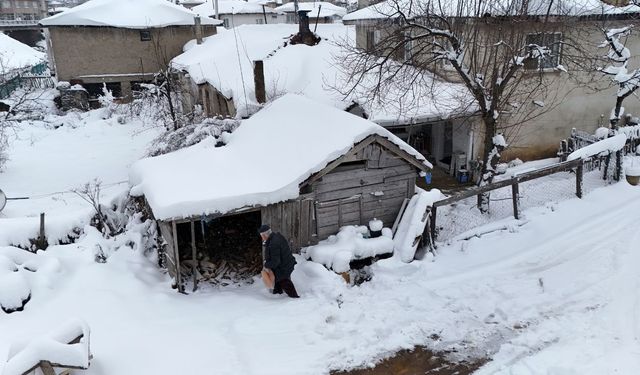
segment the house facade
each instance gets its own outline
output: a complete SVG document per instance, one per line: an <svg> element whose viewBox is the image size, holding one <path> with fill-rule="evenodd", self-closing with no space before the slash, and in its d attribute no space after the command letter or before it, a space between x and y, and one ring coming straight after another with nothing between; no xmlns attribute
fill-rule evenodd
<svg viewBox="0 0 640 375"><path fill-rule="evenodd" d="M285 14L274 9L266 5L238 0L220 0L218 3L218 18L223 24L224 28L231 28L247 24L272 24L285 22ZM208 1L192 8L195 13L215 19L215 10L212 1Z"/></svg>
<svg viewBox="0 0 640 375"><path fill-rule="evenodd" d="M615 89L609 79L597 71L577 66L570 55L569 47L562 47L563 43L580 43L593 57L606 55L607 49L597 49L603 40L602 27L613 28L637 24L640 8L631 6L617 7L602 2L602 7L550 18L544 25L538 14L528 15L513 22L506 18L468 18L463 22L472 23L478 32L486 34L501 32L505 35L520 34L526 43L545 45L551 49L551 57L540 62L536 61L526 63L520 73L523 77L522 84L525 98L527 82L544 81L546 86L543 94L545 101L534 98L522 99L521 105L528 106L527 111L535 115L524 118L506 112L499 114L509 147L502 154L504 161L516 158L527 160L556 156L559 141L569 135L573 127L590 132L601 126L607 126L611 110L615 104ZM391 22L392 18L384 15L383 6L377 4L360 10L346 16L343 23L356 26L356 43L359 49L372 50L383 40L398 30L398 26ZM460 83L458 75L442 64L429 67L444 80ZM421 54L411 52L411 44L407 42L406 47L396 58L400 61L412 60L421 64ZM626 113L635 116L640 112L640 106L629 99L625 105ZM479 149L484 141L483 128L479 127L472 131L481 134L474 138ZM633 51L640 48L640 41L630 40L629 48Z"/></svg>
<svg viewBox="0 0 640 375"><path fill-rule="evenodd" d="M309 23L312 25L318 23L340 23L343 16L347 15L347 9L329 2L318 1L316 2L298 2L298 10L308 11ZM286 23L298 23L295 5L292 1L275 8L276 11L284 13L286 16Z"/></svg>
<svg viewBox="0 0 640 375"><path fill-rule="evenodd" d="M152 81L155 73L166 68L169 61L181 53L184 45L191 40L215 34L217 21L205 18L198 24L196 14L184 8L162 0L145 0L138 2L119 0L108 1L100 0L93 0L41 21L41 25L46 27L51 62L59 81L68 81L74 84L81 84L93 96L100 94L104 83L113 91L114 95L125 99L131 98L132 87L137 83ZM117 14L133 14L137 17L119 18Z"/></svg>
<svg viewBox="0 0 640 375"><path fill-rule="evenodd" d="M36 21L47 17L48 8L45 0L2 0L0 3L0 21L10 22L12 21L16 22L25 21Z"/></svg>

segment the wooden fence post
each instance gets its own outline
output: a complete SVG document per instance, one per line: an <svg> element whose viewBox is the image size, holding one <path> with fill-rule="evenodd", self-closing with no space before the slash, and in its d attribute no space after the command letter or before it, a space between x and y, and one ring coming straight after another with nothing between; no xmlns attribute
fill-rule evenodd
<svg viewBox="0 0 640 375"><path fill-rule="evenodd" d="M584 162L582 162L577 166L576 171L576 194L578 198L582 198L583 196L583 184L584 166Z"/></svg>
<svg viewBox="0 0 640 375"><path fill-rule="evenodd" d="M432 240L435 242L437 236L436 233L436 224L437 210L437 206L433 205L431 208L430 226L431 236Z"/></svg>
<svg viewBox="0 0 640 375"><path fill-rule="evenodd" d="M519 218L519 185L517 180L516 179L512 185L512 197L513 205L514 217L517 221Z"/></svg>
<svg viewBox="0 0 640 375"><path fill-rule="evenodd" d="M46 243L45 222L45 213L41 213L40 216L40 221L39 234L38 239L37 248L43 250L47 248Z"/></svg>

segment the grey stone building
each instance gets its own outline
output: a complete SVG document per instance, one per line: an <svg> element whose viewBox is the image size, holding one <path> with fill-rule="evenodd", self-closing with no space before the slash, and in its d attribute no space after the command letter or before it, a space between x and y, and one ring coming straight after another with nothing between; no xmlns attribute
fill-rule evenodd
<svg viewBox="0 0 640 375"><path fill-rule="evenodd" d="M104 83L118 97L125 99L130 98L132 85L151 81L155 73L166 68L169 61L174 57L182 53L184 45L190 40L212 35L216 33L217 20L204 18L197 25L196 14L185 8L163 0L92 0L62 13L44 19L40 23L46 30L50 61L59 81L68 81L72 84L81 84L93 96L100 93Z"/></svg>

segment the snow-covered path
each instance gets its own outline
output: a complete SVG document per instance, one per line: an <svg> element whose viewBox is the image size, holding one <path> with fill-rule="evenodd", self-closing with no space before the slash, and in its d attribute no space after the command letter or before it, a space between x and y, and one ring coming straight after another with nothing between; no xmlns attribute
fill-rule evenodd
<svg viewBox="0 0 640 375"><path fill-rule="evenodd" d="M105 265L93 262L93 243L89 237L74 245L52 247L40 256L60 261L59 271L45 275L48 282L40 282L24 312L0 316L0 360L14 340L46 331L72 315L86 319L92 329L92 350L95 356L88 374L191 373L244 374L326 374L331 369L371 364L399 349L423 343L435 350L457 350L452 356L489 356L493 358L478 374L581 374L636 374L640 368L639 316L640 282L640 235L636 227L640 217L640 189L622 183L589 193L584 200L576 199L525 212L527 225L439 248L437 260L405 264L392 259L377 263L372 281L351 289L342 285L339 277L315 264L300 262L293 277L303 298L295 301L266 294L260 284L240 288L206 289L190 295L180 295L169 289L169 282L146 257L125 247L114 253ZM0 254L10 252L9 248L0 248Z"/></svg>

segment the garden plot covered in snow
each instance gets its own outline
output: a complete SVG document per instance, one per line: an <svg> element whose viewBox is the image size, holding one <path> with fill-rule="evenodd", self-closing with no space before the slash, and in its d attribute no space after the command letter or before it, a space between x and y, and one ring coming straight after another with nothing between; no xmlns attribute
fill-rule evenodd
<svg viewBox="0 0 640 375"><path fill-rule="evenodd" d="M422 79L408 91L400 84L385 94L385 100L369 100L370 93L376 82L375 72L367 76L349 95L342 94L348 89L350 67L344 63L350 46L355 45L355 27L333 24L319 24L316 33L322 40L315 46L289 44L289 39L298 32L298 26L289 24L267 25L243 25L207 38L202 45L188 45L186 52L172 60L173 67L188 73L191 80L198 85L209 85L227 99L233 102L237 117L245 117L258 111L261 106L256 99L253 64L257 59L264 62L264 76L267 102L287 93L301 94L319 102L344 110L359 105L370 120L383 125L396 122L417 122L435 118L446 118L471 111L469 96L462 85L443 82L428 73L422 75ZM437 98L432 97L431 92L438 92ZM211 54L212 49L218 53Z"/></svg>
<svg viewBox="0 0 640 375"><path fill-rule="evenodd" d="M15 70L19 70L33 66L41 63L46 62L46 54L38 51L0 32L0 74L5 74Z"/></svg>
<svg viewBox="0 0 640 375"><path fill-rule="evenodd" d="M37 238L39 226L39 213L45 212L45 232L50 244L68 240L68 234L74 235L73 230L85 226L93 214L93 208L79 196L71 191L95 180L101 181L101 195L105 204L126 192L129 166L144 155L150 143L163 129L146 127L140 120L132 119L124 124L119 124L116 117L103 120L103 109L82 113L75 112L60 116L54 114L52 92L46 92L38 97L43 106L42 111L48 112L42 120L21 121L10 135L7 152L8 160L0 174L0 189L10 198L28 197L30 199L10 200L0 214L0 245L14 245L29 246L29 239Z"/></svg>
<svg viewBox="0 0 640 375"><path fill-rule="evenodd" d="M197 14L188 9L168 1L160 0L91 0L63 12L41 20L40 24L44 26L87 26L110 27L141 29L172 26L189 25L194 25L194 18ZM205 17L200 20L203 25L220 25L220 21Z"/></svg>

